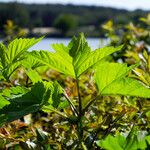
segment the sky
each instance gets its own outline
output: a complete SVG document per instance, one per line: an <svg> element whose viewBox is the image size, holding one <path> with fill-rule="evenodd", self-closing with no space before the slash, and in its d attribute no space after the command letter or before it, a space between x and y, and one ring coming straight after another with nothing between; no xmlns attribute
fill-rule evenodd
<svg viewBox="0 0 150 150"><path fill-rule="evenodd" d="M14 1L29 3L56 3L67 4L88 5L104 6L108 6L118 8L122 8L126 9L131 10L139 9L150 10L150 0L16 0ZM0 0L0 2L4 2L13 1L15 0Z"/></svg>

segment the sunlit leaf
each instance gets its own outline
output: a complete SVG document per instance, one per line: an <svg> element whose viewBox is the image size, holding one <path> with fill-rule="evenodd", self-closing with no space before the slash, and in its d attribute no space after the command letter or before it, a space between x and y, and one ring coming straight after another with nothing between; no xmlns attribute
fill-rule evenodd
<svg viewBox="0 0 150 150"><path fill-rule="evenodd" d="M147 145L146 146L145 136L142 132L141 130L140 133L136 127L133 127L129 133L126 139L126 144L125 142L124 149L127 150L133 150L142 149L146 149ZM143 134L140 134L141 133Z"/></svg>
<svg viewBox="0 0 150 150"><path fill-rule="evenodd" d="M42 81L42 79L40 75L34 70L30 69L31 70L26 71L27 75L32 82L32 83L36 83L37 82Z"/></svg>
<svg viewBox="0 0 150 150"><path fill-rule="evenodd" d="M88 45L88 44L83 34L80 34L78 38L76 38L74 37L68 45L69 46L65 46L62 44L53 44L52 47L54 48L55 52L39 51L35 51L31 52L31 55L40 62L46 65L55 70L70 76L74 78L78 78L79 76L99 62L104 58L109 55L117 51L121 50L122 46L116 48L112 47L107 47L98 49L94 51L91 51L91 49Z"/></svg>
<svg viewBox="0 0 150 150"><path fill-rule="evenodd" d="M110 63L105 63L103 64L98 66L96 70L95 76L95 80L99 90L102 95L115 95L120 94L118 95L134 96L145 97L149 98L150 96L150 89L140 82L139 81L132 78L126 77L127 73L132 69L132 67L128 67L124 64Z"/></svg>
<svg viewBox="0 0 150 150"><path fill-rule="evenodd" d="M30 53L30 51L27 55L26 53L26 57L22 62L22 66L23 66L28 69L29 69L29 68L34 70L35 69L39 67L44 66L43 64L36 59L31 56Z"/></svg>
<svg viewBox="0 0 150 150"><path fill-rule="evenodd" d="M68 75L72 76L72 77L76 76L74 74L73 66L72 65L72 61L71 57L68 59L65 58L63 54L62 56L61 53L54 53L46 51L35 51L31 52L31 55L35 57L35 59L36 59L43 64L46 65L55 70L65 74ZM66 55L68 55L67 52ZM65 53L64 51L63 53Z"/></svg>
<svg viewBox="0 0 150 150"><path fill-rule="evenodd" d="M10 104L11 103L7 100L1 95L0 96L0 109L1 109L5 106Z"/></svg>
<svg viewBox="0 0 150 150"><path fill-rule="evenodd" d="M102 59L111 54L117 51L121 50L122 46L116 48L112 47L106 47L98 49L90 53L83 61L84 62L79 62L76 67L76 69L75 67L78 76L83 73L83 72L87 70L97 63L99 63Z"/></svg>
<svg viewBox="0 0 150 150"><path fill-rule="evenodd" d="M42 40L42 38L36 39L33 38L31 39L24 38L26 39L19 38L21 39L16 39L11 42L8 46L7 55L7 57L9 61L9 63L12 62L10 63L17 61L19 59L21 59L21 57L23 54L25 52L30 48L37 43Z"/></svg>
<svg viewBox="0 0 150 150"><path fill-rule="evenodd" d="M126 140L125 137L121 136L121 135L114 137L110 135L109 135L105 138L107 139L97 141L96 144L100 147L107 150L124 150L123 147L125 143Z"/></svg>
<svg viewBox="0 0 150 150"><path fill-rule="evenodd" d="M42 38L37 39L31 38L33 39L25 39L19 38L21 39L16 39L9 43L8 47L7 47L1 43L0 44L0 55L1 63L3 67L3 70L2 70L4 77L8 80L10 76L17 68L21 66L23 62L21 61L25 59L26 55L25 55L28 49L41 40Z"/></svg>
<svg viewBox="0 0 150 150"><path fill-rule="evenodd" d="M4 89L2 92L2 96L9 98L12 98L13 96L17 97L16 96L25 94L25 93L29 92L29 89L25 87L21 86L15 86L17 87L12 87Z"/></svg>

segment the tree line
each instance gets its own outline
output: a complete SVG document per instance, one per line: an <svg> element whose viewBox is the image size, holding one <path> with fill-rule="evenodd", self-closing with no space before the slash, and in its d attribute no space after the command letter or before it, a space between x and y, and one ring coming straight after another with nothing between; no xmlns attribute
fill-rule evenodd
<svg viewBox="0 0 150 150"><path fill-rule="evenodd" d="M137 23L138 19L141 17L145 17L147 13L147 11L140 10L130 11L125 10L121 9L117 9L105 7L91 6L78 6L67 4L69 5L53 4L28 4L13 2L11 3L0 3L0 30L2 31L5 23L9 19L14 21L14 23L21 27L25 27L29 29L31 29L35 27L55 27L61 30L63 35L65 35L70 30L74 31L80 28L84 29L83 27L91 26L94 27L94 31L99 31L98 34L99 35L101 31L100 26L110 19L112 19L114 23L119 24L125 24L131 21L132 19L132 22ZM86 31L89 30L89 36L90 34L90 29L85 29ZM74 32L70 32L70 34L74 34ZM92 33L94 34L93 30Z"/></svg>

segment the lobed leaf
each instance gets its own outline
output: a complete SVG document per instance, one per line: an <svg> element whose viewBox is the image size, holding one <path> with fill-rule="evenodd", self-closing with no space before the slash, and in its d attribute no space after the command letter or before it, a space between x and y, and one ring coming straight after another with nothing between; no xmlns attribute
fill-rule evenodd
<svg viewBox="0 0 150 150"><path fill-rule="evenodd" d="M8 46L7 55L7 59L8 57L9 63L10 63L14 62L21 58L21 57L24 53L25 52L30 48L37 43L42 40L43 36L42 38L34 39L36 38L28 39L27 38L23 39L21 38L13 40Z"/></svg>
<svg viewBox="0 0 150 150"><path fill-rule="evenodd" d="M15 97L19 95L19 96L24 94L30 91L29 90L29 89L25 87L21 86L15 86L17 87L12 87L4 89L1 93L2 95L3 96L7 98L11 98L15 96Z"/></svg>
<svg viewBox="0 0 150 150"><path fill-rule="evenodd" d="M75 77L74 70L72 64L72 60L70 56L70 59L68 55L68 59L63 56L65 55L61 55L63 54L56 52L58 53L54 53L50 52L52 53L45 51L32 51L31 54L33 57L43 64L46 65L55 70L70 76ZM67 55L67 53L63 52L64 53Z"/></svg>
<svg viewBox="0 0 150 150"><path fill-rule="evenodd" d="M19 38L21 39L16 39L11 42L10 43L7 48L4 44L0 43L0 55L1 63L2 67L0 68L4 68L2 70L4 77L8 80L10 76L16 69L22 65L22 59L23 61L26 57L26 55L25 55L28 49L41 40L42 38L37 39L31 38L33 39L25 39Z"/></svg>
<svg viewBox="0 0 150 150"><path fill-rule="evenodd" d="M9 91L6 91L3 93L2 94L9 98L8 101L4 99L0 94L0 98L2 102L1 104L0 102L0 116L2 116L2 118L5 118L3 123L4 123L10 122L20 118L26 115L37 111L40 109L45 110L45 108L53 108L54 111L56 109L54 108L59 108L66 107L66 102L61 100L61 95L63 92L63 91L60 85L56 82L52 83L53 82L38 82L34 84L30 91L26 91L26 89L23 89L18 87L14 88L16 87L11 88ZM12 93L17 95L15 97L10 95L12 94ZM1 125L2 123L3 122L0 122Z"/></svg>
<svg viewBox="0 0 150 150"><path fill-rule="evenodd" d="M73 38L70 44L68 45L71 47L69 51L70 56L73 58L73 64L75 73L78 78L79 76L90 68L94 66L95 64L99 63L102 59L115 52L121 50L122 46L116 48L114 47L106 47L98 49L94 51L91 51L91 48L89 47L87 42L84 36L85 35L81 33L78 38L79 39Z"/></svg>
<svg viewBox="0 0 150 150"><path fill-rule="evenodd" d="M98 63L100 63L100 61L104 58L117 51L121 50L122 46L118 46L120 47L106 47L98 49L92 52L89 52L91 53L87 55L84 60L83 60L75 66L75 71L76 69L77 76L79 76L84 72L93 66Z"/></svg>
<svg viewBox="0 0 150 150"><path fill-rule="evenodd" d="M84 34L80 34L78 38L74 37L68 45L69 46L65 46L62 44L53 44L52 46L55 51L56 52L39 51L35 51L31 52L31 54L35 59L44 64L55 70L70 76L74 78L77 78L86 71L101 61L102 59L115 52L121 50L122 46L116 48L112 47L107 47L98 49L94 51L91 51L91 48L89 47L87 42L84 36Z"/></svg>
<svg viewBox="0 0 150 150"><path fill-rule="evenodd" d="M22 95L15 98L9 99L10 104L8 106L2 107L4 108L0 110L0 116L3 115L5 115L6 120L4 121L9 122L20 118L27 114L35 112L42 108L42 106L48 104L48 102L52 94L51 91L52 87L52 83L51 82L47 83L43 82L37 82L39 83L35 83L35 84L31 89L31 91L27 92L28 93Z"/></svg>
<svg viewBox="0 0 150 150"><path fill-rule="evenodd" d="M133 96L148 98L150 98L150 91L149 87L146 86L137 80L130 78L121 78L123 79L119 79L115 81L102 91L102 94L105 95L114 95L119 94L117 95Z"/></svg>
<svg viewBox="0 0 150 150"><path fill-rule="evenodd" d="M33 70L39 67L44 66L43 64L36 59L31 56L30 51L27 55L26 53L26 57L22 62L22 66L23 66L28 69L33 69Z"/></svg>
<svg viewBox="0 0 150 150"><path fill-rule="evenodd" d="M38 83L36 82L42 81L42 79L40 75L34 70L30 69L31 70L26 71L26 73L29 78L32 82L33 83Z"/></svg>
<svg viewBox="0 0 150 150"><path fill-rule="evenodd" d="M150 89L143 84L137 80L132 78L126 77L126 76L131 69L132 71L133 66L129 67L128 68L126 64L110 63L106 63L99 65L96 69L95 76L95 80L99 90L100 94L105 95L110 95L114 94L115 95L120 94L118 95L132 96L136 96L149 98L150 96Z"/></svg>
<svg viewBox="0 0 150 150"><path fill-rule="evenodd" d="M124 135L120 135L114 136L108 135L105 139L97 141L96 144L100 147L106 150L130 150L145 149L147 148L146 141L148 136L143 135L143 133L139 134L138 131L133 131L131 130L128 135L127 137L122 136Z"/></svg>
<svg viewBox="0 0 150 150"><path fill-rule="evenodd" d="M102 148L108 150L124 150L123 147L126 141L125 137L124 137L120 135L119 135L115 137L114 137L110 135L108 135L104 140L100 140L96 142L97 145Z"/></svg>

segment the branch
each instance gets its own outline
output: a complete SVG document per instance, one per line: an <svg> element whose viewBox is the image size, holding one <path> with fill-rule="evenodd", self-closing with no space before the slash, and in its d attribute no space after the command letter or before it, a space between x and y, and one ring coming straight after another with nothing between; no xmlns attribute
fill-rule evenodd
<svg viewBox="0 0 150 150"><path fill-rule="evenodd" d="M69 117L65 114L53 108L51 108L47 106L43 106L43 108L41 109L43 109L54 112L59 115L65 118L67 118Z"/></svg>
<svg viewBox="0 0 150 150"><path fill-rule="evenodd" d="M76 82L77 88L78 97L79 105L79 117L82 117L82 103L79 89L79 80L77 78Z"/></svg>
<svg viewBox="0 0 150 150"><path fill-rule="evenodd" d="M64 95L69 103L70 103L72 110L77 117L79 114L76 108L69 97L65 91L64 90Z"/></svg>
<svg viewBox="0 0 150 150"><path fill-rule="evenodd" d="M89 102L83 110L83 115L85 113L92 104L93 103L97 100L99 100L101 97L101 95L98 95L98 96Z"/></svg>

